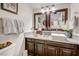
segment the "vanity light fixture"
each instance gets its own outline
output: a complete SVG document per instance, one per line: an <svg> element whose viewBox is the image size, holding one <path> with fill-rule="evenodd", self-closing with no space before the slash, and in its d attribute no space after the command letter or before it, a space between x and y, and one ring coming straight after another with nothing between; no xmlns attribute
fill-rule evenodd
<svg viewBox="0 0 79 59"><path fill-rule="evenodd" d="M43 13L49 14L51 12L55 12L56 8L55 9L55 5L53 5L49 6L41 7L41 13L42 13L45 14Z"/></svg>
<svg viewBox="0 0 79 59"><path fill-rule="evenodd" d="M53 12L55 12L56 8L55 9L55 5L52 5L51 10Z"/></svg>

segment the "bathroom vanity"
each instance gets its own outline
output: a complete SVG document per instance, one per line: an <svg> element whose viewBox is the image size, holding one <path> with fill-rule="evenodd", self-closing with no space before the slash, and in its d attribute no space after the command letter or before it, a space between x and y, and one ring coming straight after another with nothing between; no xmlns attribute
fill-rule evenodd
<svg viewBox="0 0 79 59"><path fill-rule="evenodd" d="M25 49L29 50L28 51L28 55L37 56L78 56L79 54L79 50L78 52L79 48L79 44L77 43L66 40L61 40L59 37L59 40L55 39L57 40L53 39L50 35L50 37L39 35L25 35ZM68 39L68 38L67 37L67 39Z"/></svg>

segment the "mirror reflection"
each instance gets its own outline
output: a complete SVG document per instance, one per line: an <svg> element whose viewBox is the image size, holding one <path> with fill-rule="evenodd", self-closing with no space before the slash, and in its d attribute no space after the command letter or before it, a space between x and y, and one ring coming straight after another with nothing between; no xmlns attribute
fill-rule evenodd
<svg viewBox="0 0 79 59"><path fill-rule="evenodd" d="M63 9L57 10L54 12L50 12L49 14L45 13L44 14L40 13L35 13L34 16L34 29L39 29L40 28L44 30L54 30L59 29L63 30L64 26L66 23L66 22L68 15L67 16L68 12L67 14L67 8Z"/></svg>

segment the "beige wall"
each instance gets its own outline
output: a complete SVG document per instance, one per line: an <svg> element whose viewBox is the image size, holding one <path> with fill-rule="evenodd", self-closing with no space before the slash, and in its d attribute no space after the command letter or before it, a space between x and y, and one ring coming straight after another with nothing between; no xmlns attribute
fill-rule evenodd
<svg viewBox="0 0 79 59"><path fill-rule="evenodd" d="M0 17L7 17L13 19L23 20L25 25L24 26L24 31L27 32L25 31L30 31L32 27L32 15L33 17L32 12L32 8L28 5L23 3L19 3L18 6L18 15L12 13L4 10L3 11L0 7Z"/></svg>
<svg viewBox="0 0 79 59"><path fill-rule="evenodd" d="M72 24L74 21L74 17L75 15L79 18L79 3L72 3L71 6L71 16ZM78 20L78 26L74 28L74 32L79 34L79 19Z"/></svg>

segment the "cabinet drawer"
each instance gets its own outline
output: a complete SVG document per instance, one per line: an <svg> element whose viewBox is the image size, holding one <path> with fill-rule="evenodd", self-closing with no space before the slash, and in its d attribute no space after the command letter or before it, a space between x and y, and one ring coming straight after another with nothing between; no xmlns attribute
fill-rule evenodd
<svg viewBox="0 0 79 59"><path fill-rule="evenodd" d="M58 42L50 41L46 41L46 44L56 46L65 48L69 48L76 49L78 47L76 45L65 43Z"/></svg>
<svg viewBox="0 0 79 59"><path fill-rule="evenodd" d="M45 41L43 40L36 39L35 42L40 43L45 43Z"/></svg>
<svg viewBox="0 0 79 59"><path fill-rule="evenodd" d="M34 39L27 38L27 41L34 41Z"/></svg>
<svg viewBox="0 0 79 59"><path fill-rule="evenodd" d="M59 47L52 46L48 45L46 45L46 51L45 52L46 56L57 56L59 53L59 49L58 51Z"/></svg>
<svg viewBox="0 0 79 59"><path fill-rule="evenodd" d="M76 54L76 50L72 49L62 48L60 48L60 56L75 56Z"/></svg>

